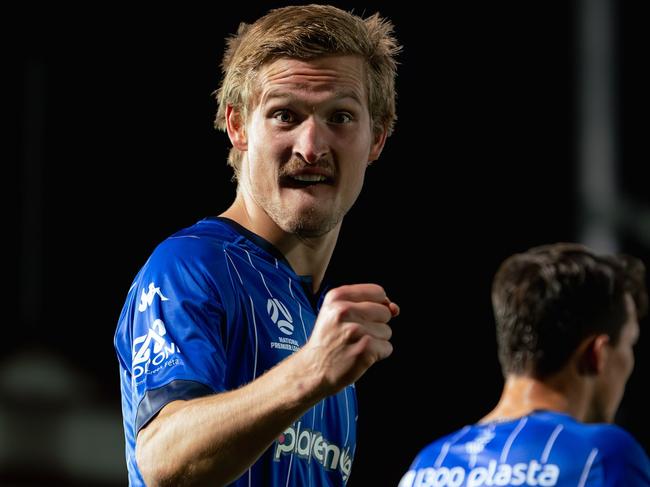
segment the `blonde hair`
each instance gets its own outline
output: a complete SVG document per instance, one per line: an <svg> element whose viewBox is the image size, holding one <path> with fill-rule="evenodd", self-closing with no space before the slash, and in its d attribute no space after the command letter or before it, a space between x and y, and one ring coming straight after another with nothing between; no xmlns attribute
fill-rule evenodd
<svg viewBox="0 0 650 487"><path fill-rule="evenodd" d="M376 14L365 19L329 5L307 5L303 6L290 6L272 10L252 24L241 23L236 34L228 38L222 65L223 81L215 93L219 105L215 121L215 128L226 131L225 113L228 105L239 111L245 121L249 110L253 108L256 74L264 64L282 57L307 60L329 55L359 55L366 63L368 104L374 132L379 133L385 129L390 136L396 119L395 106L395 80L397 63L395 57L401 48L393 34L393 24ZM238 176L242 155L240 151L232 147L227 161Z"/></svg>

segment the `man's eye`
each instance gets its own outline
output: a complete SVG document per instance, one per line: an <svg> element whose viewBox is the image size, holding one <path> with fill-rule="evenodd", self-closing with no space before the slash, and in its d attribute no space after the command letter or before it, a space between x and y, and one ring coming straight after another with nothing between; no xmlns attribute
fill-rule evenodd
<svg viewBox="0 0 650 487"><path fill-rule="evenodd" d="M343 124L351 122L353 119L352 117L349 113L345 112L336 112L331 118L332 122L338 124Z"/></svg>
<svg viewBox="0 0 650 487"><path fill-rule="evenodd" d="M294 121L294 118L292 114L289 110L283 109L284 110L279 110L273 113L273 118L281 122L285 123L289 123Z"/></svg>

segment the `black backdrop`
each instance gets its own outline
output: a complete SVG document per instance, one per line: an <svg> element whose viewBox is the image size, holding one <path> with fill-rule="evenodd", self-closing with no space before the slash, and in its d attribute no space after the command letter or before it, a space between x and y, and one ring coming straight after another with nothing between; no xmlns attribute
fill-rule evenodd
<svg viewBox="0 0 650 487"><path fill-rule="evenodd" d="M534 245L577 238L576 153L576 78L575 5L562 2L445 2L420 8L391 4L333 2L357 13L380 13L392 19L404 48L398 79L398 124L380 160L369 169L365 190L345 221L329 274L336 282L378 282L402 308L402 315L394 321L394 356L372 368L357 384L360 407L358 449L350 485L395 485L415 454L426 442L482 417L497 401L502 383L497 361L489 297L491 277L504 257ZM6 265L19 276L27 262L37 261L42 299L37 322L24 323L13 331L8 352L33 345L56 351L95 378L101 400L119 410L119 383L111 338L130 281L158 242L174 231L227 208L235 192L226 163L227 137L211 128L216 105L210 94L217 87L223 40L242 20L252 21L279 2L243 4L224 6L164 6L26 9L17 15L16 55L8 100L16 102L19 129L15 134L19 184L9 193L18 205L16 228L24 230L25 195L32 177L42 179L36 190L42 204L42 218L31 234L40 236L43 246L40 258L25 255L24 240L14 240L18 256ZM641 71L642 12L628 4L617 7L619 127L620 152L618 172L625 193L647 204L642 160L648 156L639 122L647 112L647 77ZM618 420L649 448L650 428L644 418L643 385L647 385L647 340L640 341L636 366ZM623 250L650 260L650 250L633 233L622 234ZM41 133L37 169L21 166L33 133Z"/></svg>

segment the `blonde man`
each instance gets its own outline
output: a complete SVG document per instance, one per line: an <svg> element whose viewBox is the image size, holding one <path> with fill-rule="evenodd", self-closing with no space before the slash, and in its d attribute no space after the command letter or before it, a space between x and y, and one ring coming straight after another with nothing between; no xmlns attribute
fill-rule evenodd
<svg viewBox="0 0 650 487"><path fill-rule="evenodd" d="M238 186L234 203L218 217L207 218L171 237L158 246L133 283L118 324L115 342L121 369L123 411L130 485L183 485L344 485L349 478L356 445L355 427L357 411L354 383L374 363L392 354L390 320L400 312L377 283L350 285L328 290L322 282L344 217L360 193L367 165L378 158L395 121L395 56L399 49L390 23L377 15L364 19L333 7L313 5L275 9L251 25L241 24L236 35L229 39L223 63L223 81L217 93L219 108L215 125L228 133L232 146L229 158Z"/></svg>

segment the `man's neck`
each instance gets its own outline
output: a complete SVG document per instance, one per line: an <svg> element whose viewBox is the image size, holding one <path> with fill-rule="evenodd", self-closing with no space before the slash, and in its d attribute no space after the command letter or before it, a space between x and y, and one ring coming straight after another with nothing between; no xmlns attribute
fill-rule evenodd
<svg viewBox="0 0 650 487"><path fill-rule="evenodd" d="M589 386L578 381L571 380L561 373L544 380L522 375L509 375L506 380L500 400L496 407L480 421L484 422L520 418L536 410L546 410L565 413L581 421L586 420L589 401Z"/></svg>
<svg viewBox="0 0 650 487"><path fill-rule="evenodd" d="M332 230L323 236L315 238L302 238L294 234L288 233L283 230L260 208L255 205L247 204L239 193L232 205L219 216L229 218L255 234L263 238L276 247L285 257L296 274L303 276L312 276L313 292L317 292L320 287L334 250L340 229L340 223Z"/></svg>

